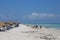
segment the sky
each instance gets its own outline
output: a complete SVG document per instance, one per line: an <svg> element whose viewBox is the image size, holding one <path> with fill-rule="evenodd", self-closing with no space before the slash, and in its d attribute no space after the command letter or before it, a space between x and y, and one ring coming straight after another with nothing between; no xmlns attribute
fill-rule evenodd
<svg viewBox="0 0 60 40"><path fill-rule="evenodd" d="M36 23L34 24L45 23L60 23L60 0L0 0L0 21L18 21L22 23L28 23L33 24Z"/></svg>

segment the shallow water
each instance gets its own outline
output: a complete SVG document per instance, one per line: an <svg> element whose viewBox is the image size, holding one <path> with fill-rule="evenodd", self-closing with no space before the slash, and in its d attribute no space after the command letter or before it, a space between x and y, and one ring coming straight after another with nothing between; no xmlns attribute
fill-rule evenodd
<svg viewBox="0 0 60 40"><path fill-rule="evenodd" d="M37 25L46 27L53 28L60 29L60 24L27 24L30 25Z"/></svg>

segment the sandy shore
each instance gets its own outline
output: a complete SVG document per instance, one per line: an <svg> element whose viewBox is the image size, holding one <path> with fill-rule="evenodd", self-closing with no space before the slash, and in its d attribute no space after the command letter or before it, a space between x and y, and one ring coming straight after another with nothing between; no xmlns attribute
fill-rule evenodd
<svg viewBox="0 0 60 40"><path fill-rule="evenodd" d="M32 27L21 24L20 23L19 27L11 29L11 30L4 32L0 32L0 40L60 40L60 30L58 30L51 28L40 28L42 29L38 28L32 28Z"/></svg>

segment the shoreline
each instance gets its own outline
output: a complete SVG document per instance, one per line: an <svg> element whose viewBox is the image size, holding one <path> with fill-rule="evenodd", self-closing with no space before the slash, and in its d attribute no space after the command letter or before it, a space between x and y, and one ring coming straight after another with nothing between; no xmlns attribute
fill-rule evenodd
<svg viewBox="0 0 60 40"><path fill-rule="evenodd" d="M23 24L19 24L19 27L14 28L6 32L0 32L0 39L3 40L60 40L60 30L58 30L51 28L44 28L46 27L38 28L33 28L30 26L25 25Z"/></svg>
<svg viewBox="0 0 60 40"><path fill-rule="evenodd" d="M46 28L53 28L59 30L60 30L60 25L59 27L57 26L55 27L50 25L52 24L49 23L50 26L49 26L46 24L47 25L43 24L24 24L27 25L34 26L35 25L42 26ZM60 24L60 23L59 22L59 24Z"/></svg>

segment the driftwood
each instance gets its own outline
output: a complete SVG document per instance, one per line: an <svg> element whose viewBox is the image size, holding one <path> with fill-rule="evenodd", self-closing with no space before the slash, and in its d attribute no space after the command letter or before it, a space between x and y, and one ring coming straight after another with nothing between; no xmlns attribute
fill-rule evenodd
<svg viewBox="0 0 60 40"><path fill-rule="evenodd" d="M8 26L13 26L14 24L14 27L18 27L20 25L17 25L21 23L18 22L6 22L4 23Z"/></svg>
<svg viewBox="0 0 60 40"><path fill-rule="evenodd" d="M4 22L0 22L0 30L3 30L5 31L6 24ZM1 28L2 28L3 29L1 29Z"/></svg>
<svg viewBox="0 0 60 40"><path fill-rule="evenodd" d="M12 27L14 24L14 27L18 27L19 25L19 23L17 22L0 22L0 30L4 30L4 31L8 29L6 28Z"/></svg>

